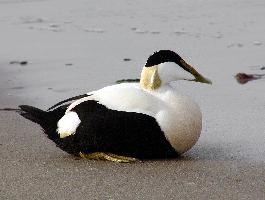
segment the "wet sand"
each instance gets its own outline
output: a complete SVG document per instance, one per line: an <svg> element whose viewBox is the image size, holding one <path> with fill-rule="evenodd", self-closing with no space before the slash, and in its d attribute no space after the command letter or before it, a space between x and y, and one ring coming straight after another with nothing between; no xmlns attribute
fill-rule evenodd
<svg viewBox="0 0 265 200"><path fill-rule="evenodd" d="M193 2L183 1L158 1L154 4L149 1L142 2L104 1L33 1L12 0L0 2L1 47L0 56L0 108L15 108L21 104L27 104L46 109L60 100L114 83L118 79L139 77L140 70L146 59L153 51L160 49L171 49L176 51L204 75L213 81L213 85L179 82L175 84L177 90L193 98L201 107L203 114L203 131L198 143L179 160L146 161L129 164L121 164L99 161L88 161L70 156L59 149L42 134L40 127L28 121L12 111L0 111L0 174L1 178L0 199L221 199L265 199L265 139L264 135L265 107L264 79L254 80L242 85L238 84L234 77L238 73L263 74L259 67L264 65L265 40L264 31L265 4L262 0L252 1L248 0L200 1ZM15 63L27 60L25 65Z"/></svg>

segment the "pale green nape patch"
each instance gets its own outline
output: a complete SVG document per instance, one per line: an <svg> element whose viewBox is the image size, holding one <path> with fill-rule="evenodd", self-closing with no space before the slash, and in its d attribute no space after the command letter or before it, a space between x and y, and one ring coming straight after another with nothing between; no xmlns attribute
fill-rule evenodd
<svg viewBox="0 0 265 200"><path fill-rule="evenodd" d="M154 65L156 66L148 67L144 67L141 73L141 75L140 84L141 88L149 90L153 90L157 89L161 86L161 82L162 83L158 73L158 65Z"/></svg>

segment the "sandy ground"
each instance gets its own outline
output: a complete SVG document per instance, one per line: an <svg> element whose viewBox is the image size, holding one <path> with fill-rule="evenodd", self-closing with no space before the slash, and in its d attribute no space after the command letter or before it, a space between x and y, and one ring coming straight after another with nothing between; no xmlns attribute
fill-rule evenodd
<svg viewBox="0 0 265 200"><path fill-rule="evenodd" d="M100 161L89 161L75 158L66 154L60 150L41 133L40 127L24 119L14 112L0 111L0 199L265 199L265 100L265 79L257 80L241 85L235 81L234 75L239 72L261 74L265 73L261 68L265 65L265 28L264 24L265 12L265 0L210 0L186 1L182 0L172 1L116 1L24 0L0 0L0 108L15 107L20 104L29 104L45 109L62 99L112 84L116 79L138 77L145 60L153 51L161 49L173 49L213 82L213 86L181 82L175 84L177 90L193 98L202 108L204 121L202 134L198 143L179 160L144 161L131 164L118 164ZM28 61L28 65L10 64L11 61ZM131 58L126 63L123 58Z"/></svg>

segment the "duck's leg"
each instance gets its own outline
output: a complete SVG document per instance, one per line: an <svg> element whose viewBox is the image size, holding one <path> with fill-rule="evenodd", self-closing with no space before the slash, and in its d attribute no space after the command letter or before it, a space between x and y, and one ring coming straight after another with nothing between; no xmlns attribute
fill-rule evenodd
<svg viewBox="0 0 265 200"><path fill-rule="evenodd" d="M110 153L98 152L88 153L84 153L80 152L79 154L82 158L98 160L105 160L115 162L121 163L125 163L134 162L138 160L136 158L123 156L118 155Z"/></svg>

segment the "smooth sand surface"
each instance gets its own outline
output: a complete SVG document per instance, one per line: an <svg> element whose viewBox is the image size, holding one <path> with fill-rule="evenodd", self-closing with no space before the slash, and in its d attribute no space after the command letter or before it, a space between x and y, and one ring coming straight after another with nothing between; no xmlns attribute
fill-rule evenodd
<svg viewBox="0 0 265 200"><path fill-rule="evenodd" d="M193 98L201 107L204 120L202 134L197 144L179 160L146 161L129 164L120 164L108 162L78 159L63 152L44 136L39 126L34 124L11 111L0 111L0 199L265 199L265 79L259 79L240 86L233 76L239 72L258 74L265 74L261 69L265 64L265 28L264 24L265 12L265 0L212 0L188 1L181 0L173 1L116 1L24 0L0 0L0 93L0 108L15 108L21 104L27 104L46 109L57 102L66 98L100 88L113 83L118 79L139 77L140 70L147 58L153 51L161 49L173 49L200 72L214 82L212 86L188 82L175 82L176 90ZM11 61L28 61L28 65L10 64ZM123 60L129 57L130 61Z"/></svg>

